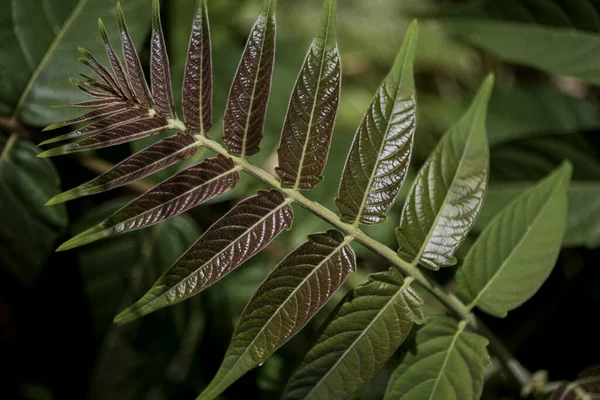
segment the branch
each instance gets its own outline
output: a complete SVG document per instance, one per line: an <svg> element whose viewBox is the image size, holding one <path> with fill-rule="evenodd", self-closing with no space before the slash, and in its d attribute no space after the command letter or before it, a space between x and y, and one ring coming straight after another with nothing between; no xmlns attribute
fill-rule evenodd
<svg viewBox="0 0 600 400"><path fill-rule="evenodd" d="M4 117L0 117L0 128L10 133L15 133L19 136L26 139L30 139L29 133L17 120L10 118Z"/></svg>

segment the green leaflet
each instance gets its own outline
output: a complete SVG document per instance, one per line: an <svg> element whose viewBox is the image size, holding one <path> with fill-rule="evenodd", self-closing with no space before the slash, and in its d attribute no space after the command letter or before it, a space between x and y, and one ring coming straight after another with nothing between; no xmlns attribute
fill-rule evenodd
<svg viewBox="0 0 600 400"><path fill-rule="evenodd" d="M269 97L275 57L275 40L276 32L275 13L277 0L264 0L261 11L252 29L238 68L231 87L224 117L224 133L223 140L231 153L242 157L254 155L260 150L260 145L263 135L263 129Z"/></svg>
<svg viewBox="0 0 600 400"><path fill-rule="evenodd" d="M386 221L386 215L393 205L404 180L409 166L416 124L416 93L414 85L413 65L418 35L418 25L416 21L410 26L390 73L379 88L356 134L344 168L336 200L336 204L343 220L350 223L376 224Z"/></svg>
<svg viewBox="0 0 600 400"><path fill-rule="evenodd" d="M484 0L472 2L464 7L451 8L440 17L442 25L451 33L470 42L474 45L486 48L509 61L533 66L561 75L567 75L583 79L595 84L600 84L600 72L597 67L600 62L600 5L592 0L543 0L522 2L518 0Z"/></svg>
<svg viewBox="0 0 600 400"><path fill-rule="evenodd" d="M571 181L568 191L568 213L565 233L562 245L566 247L575 247L584 246L588 248L595 248L600 246L600 182ZM492 183L488 189L486 199L482 210L473 228L474 231L481 232L504 207L523 193L535 186L535 182L516 182L512 183Z"/></svg>
<svg viewBox="0 0 600 400"><path fill-rule="evenodd" d="M489 168L489 153L485 127L488 102L493 88L494 80L493 76L489 76L482 85L470 108L460 121L442 138L419 172L406 201L396 234L400 248L399 255L406 260L436 270L444 266L454 265L456 261L453 254L469 232L483 203Z"/></svg>
<svg viewBox="0 0 600 400"><path fill-rule="evenodd" d="M67 214L64 205L53 208L44 207L45 202L60 191L60 181L54 166L47 160L43 160L36 157L39 151L32 143L20 139L14 134L7 138L0 134L0 256L1 264L27 285L33 284L46 259L52 252L54 243L63 232L68 222Z"/></svg>
<svg viewBox="0 0 600 400"><path fill-rule="evenodd" d="M198 398L205 400L212 399L248 371L262 364L276 350L299 331L320 310L356 267L356 257L349 244L352 238L345 238L341 232L332 229L327 232L310 235L307 241L287 256L260 286L244 310L220 369L211 383Z"/></svg>
<svg viewBox="0 0 600 400"><path fill-rule="evenodd" d="M492 315L499 317L505 317L509 311L518 307L532 296L538 290L550 273L558 256L565 229L567 213L567 194L572 168L566 161L562 166L533 188L524 193L508 205L486 228L471 248L462 267L458 270L456 292L471 307L475 306Z"/></svg>
<svg viewBox="0 0 600 400"><path fill-rule="evenodd" d="M326 0L318 30L309 50L291 96L278 150L279 167L275 169L284 187L292 187L296 189L312 189L323 180L322 173L325 167L329 151L338 108L342 79L340 55L337 43L336 24L336 0Z"/></svg>
<svg viewBox="0 0 600 400"><path fill-rule="evenodd" d="M4 38L3 43L11 43L0 48L0 109L6 110L27 124L38 126L64 119L74 115L74 111L63 108L50 108L58 104L67 104L81 100L82 96L75 91L70 90L69 77L76 76L81 69L74 52L81 45L96 54L102 53L103 45L97 39L95 28L97 17L110 17L114 12L114 2L102 0L67 0L59 2L41 2L37 0L3 1L4 8L0 16L0 34ZM130 31L136 41L143 39L150 26L150 8L147 0L129 0L124 3L125 11L137 17L129 25ZM44 12L40 12L40 7L44 7Z"/></svg>
<svg viewBox="0 0 600 400"><path fill-rule="evenodd" d="M305 355L303 360L292 376L284 394L283 399L345 399L371 378L406 338L414 323L421 323L423 319L420 307L423 302L410 287L411 279L405 280L396 269L392 268L389 271L370 275L368 280L349 293L330 316L317 340Z"/></svg>
<svg viewBox="0 0 600 400"><path fill-rule="evenodd" d="M424 326L416 333L416 351L406 353L403 360L390 379L384 400L476 400L480 398L483 386L484 371L490 364L490 358L486 349L488 341L480 335L465 331L466 322L457 323L453 318L445 316L436 316L427 320Z"/></svg>
<svg viewBox="0 0 600 400"><path fill-rule="evenodd" d="M156 310L188 299L216 282L259 252L285 229L290 229L293 221L293 211L287 198L280 192L274 189L269 191L260 191L257 195L242 201L215 223L178 259L140 300L117 316L114 321L119 324L124 324Z"/></svg>

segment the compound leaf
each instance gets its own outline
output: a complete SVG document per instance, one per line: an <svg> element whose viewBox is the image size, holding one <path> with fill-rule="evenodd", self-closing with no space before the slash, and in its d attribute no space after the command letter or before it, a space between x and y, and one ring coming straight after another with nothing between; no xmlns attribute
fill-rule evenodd
<svg viewBox="0 0 600 400"><path fill-rule="evenodd" d="M567 193L572 170L571 165L567 161L533 188L527 191L509 204L486 228L469 251L462 267L458 270L456 292L471 307L477 306L481 310L498 317L505 317L509 311L518 307L536 293L550 273L557 259L565 229L567 213Z"/></svg>
<svg viewBox="0 0 600 400"><path fill-rule="evenodd" d="M414 352L408 352L390 379L384 400L418 400L422 399L439 400L476 400L480 398L483 386L484 371L491 363L486 348L488 341L480 335L466 331L464 322L458 323L451 317L443 316L436 316L427 320L423 328L416 333L416 348Z"/></svg>
<svg viewBox="0 0 600 400"><path fill-rule="evenodd" d="M206 231L198 240L155 284L143 298L114 318L116 323L123 324L161 308L180 302L198 293L222 278L260 251L285 229L290 229L293 218L293 211L284 195L275 189L270 191L260 191L257 195L239 203Z"/></svg>
<svg viewBox="0 0 600 400"><path fill-rule="evenodd" d="M321 174L325 167L330 147L339 101L342 80L340 55L337 42L336 27L336 0L326 0L324 4L323 14L315 37L308 52L291 97L278 151L279 166L276 170L284 187L292 187L306 190L314 188L323 178Z"/></svg>
<svg viewBox="0 0 600 400"><path fill-rule="evenodd" d="M420 307L423 302L410 287L410 280L405 280L397 270L392 268L389 271L370 275L368 280L350 292L330 316L315 344L309 349L300 365L291 378L284 395L284 399L345 399L371 378L406 338L414 323L421 323L423 318Z"/></svg>
<svg viewBox="0 0 600 400"><path fill-rule="evenodd" d="M443 266L455 265L456 261L453 254L469 232L483 203L489 170L489 152L485 128L487 107L495 79L490 75L482 85L470 108L463 117L440 141L419 172L405 204L396 234L400 248L399 255L406 260L436 270Z"/></svg>

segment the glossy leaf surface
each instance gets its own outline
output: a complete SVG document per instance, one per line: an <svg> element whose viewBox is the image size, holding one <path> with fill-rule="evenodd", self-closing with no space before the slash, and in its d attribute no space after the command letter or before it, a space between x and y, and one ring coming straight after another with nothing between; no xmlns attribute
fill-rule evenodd
<svg viewBox="0 0 600 400"><path fill-rule="evenodd" d="M336 0L324 1L324 8L317 34L312 43L297 80L292 94L278 150L279 166L276 170L284 187L291 187L308 190L313 188L323 179L322 174L325 167L330 147L339 101L342 80L340 55L337 43L336 24Z"/></svg>
<svg viewBox="0 0 600 400"><path fill-rule="evenodd" d="M440 141L419 172L408 196L396 234L400 248L399 255L406 260L436 270L444 266L454 265L456 261L453 254L469 232L482 206L489 173L489 152L485 129L487 106L494 82L493 77L489 77L482 85L470 108L463 117Z"/></svg>
<svg viewBox="0 0 600 400"><path fill-rule="evenodd" d="M258 152L263 135L263 129L268 102L275 56L275 22L276 0L264 0L261 11L252 29L231 87L224 119L224 135L223 139L228 149L233 155L250 156Z"/></svg>
<svg viewBox="0 0 600 400"><path fill-rule="evenodd" d="M157 114L167 119L171 119L175 118L175 107L171 83L171 76L168 56L160 18L160 4L158 0L153 0L152 32L151 37L151 61L150 65L152 92L153 101Z"/></svg>
<svg viewBox="0 0 600 400"><path fill-rule="evenodd" d="M65 108L52 108L51 106L76 102L84 99L80 93L70 90L69 78L77 75L81 70L81 65L77 59L75 51L79 45L97 54L101 53L103 47L102 42L98 41L95 28L98 17L108 17L114 14L114 2L102 0L66 0L57 2L33 0L3 1L3 8L0 18L0 35L4 44L0 50L0 107L2 115L15 116L21 121L31 126L43 126L56 121L73 117L73 111ZM150 26L150 9L146 0L127 0L124 4L125 11L137 16L130 26L132 36L136 42L140 42L145 36Z"/></svg>
<svg viewBox="0 0 600 400"><path fill-rule="evenodd" d="M422 302L397 270L391 268L389 271L370 275L368 280L350 292L332 314L315 343L305 355L300 365L291 378L283 398L288 399L346 399L372 377L406 338L414 323L421 323L423 318L420 308Z"/></svg>
<svg viewBox="0 0 600 400"><path fill-rule="evenodd" d="M239 203L206 231L200 238L155 284L142 299L116 317L115 322L120 324L125 323L161 308L177 303L197 294L223 277L260 251L285 229L290 229L293 219L293 212L288 200L277 190L262 191L257 195Z"/></svg>
<svg viewBox="0 0 600 400"><path fill-rule="evenodd" d="M48 150L40 154L39 157L48 157L84 151L104 148L133 141L157 134L169 128L169 124L166 119L159 117L147 117L145 118L139 118L127 123L110 129L83 139Z"/></svg>
<svg viewBox="0 0 600 400"><path fill-rule="evenodd" d="M336 204L343 220L350 223L376 224L386 220L386 215L393 205L406 176L410 161L416 126L416 94L414 85L413 66L418 34L418 24L413 22L405 38L391 71L378 90L356 134L345 165L336 200Z"/></svg>
<svg viewBox="0 0 600 400"><path fill-rule="evenodd" d="M299 331L320 310L356 267L356 257L349 243L352 238L344 238L343 234L335 229L328 232L310 235L307 241L288 255L259 287L246 307L242 315L221 367L209 387L200 395L201 399L211 399L215 397L249 370L260 365L276 350Z"/></svg>
<svg viewBox="0 0 600 400"><path fill-rule="evenodd" d="M210 31L207 9L206 0L200 0L194 16L192 30L189 41L189 45L185 70L183 88L183 110L186 124L191 131L199 133L207 133L212 126L212 93L213 89L212 74L212 61Z"/></svg>
<svg viewBox="0 0 600 400"><path fill-rule="evenodd" d="M565 233L562 245L568 247L575 247L584 246L588 248L595 248L600 246L600 182L571 181L568 191L568 213ZM485 203L473 229L480 232L500 213L505 206L525 192L535 186L535 182L515 182L513 183L493 183L488 189Z"/></svg>
<svg viewBox="0 0 600 400"><path fill-rule="evenodd" d="M445 316L435 316L426 321L424 327L419 330L416 335L416 349L408 352L390 379L384 400L419 400L423 399L436 400L478 400L482 394L484 372L491 362L486 349L488 342L485 338L477 334L466 331L464 322L458 323L453 318Z"/></svg>
<svg viewBox="0 0 600 400"><path fill-rule="evenodd" d="M190 135L183 133L179 133L164 139L131 156L91 181L69 190L56 196L49 201L47 205L56 204L80 197L98 193L122 186L143 178L191 156L197 151L194 138Z"/></svg>
<svg viewBox="0 0 600 400"><path fill-rule="evenodd" d="M52 208L44 207L44 203L60 191L60 181L54 166L47 160L36 158L38 151L34 145L13 135L7 138L0 134L0 258L2 266L12 273L26 285L33 285L47 257L52 253L55 242L63 232L68 222L65 206Z"/></svg>
<svg viewBox="0 0 600 400"><path fill-rule="evenodd" d="M182 213L234 187L239 179L238 170L230 159L222 156L218 156L186 169L169 179L161 183L120 210L104 222L74 237L59 247L59 251L76 247L107 237L146 227L161 222L166 219Z"/></svg>
<svg viewBox="0 0 600 400"><path fill-rule="evenodd" d="M600 73L596 67L600 61L598 50L600 46L600 4L592 0L579 0L575 1L549 0L528 1L527 3L499 0L483 0L469 3L463 6L448 9L440 18L443 27L451 33L479 47L485 48L509 61L537 67L559 75L567 75L583 79L594 84L600 84Z"/></svg>
<svg viewBox="0 0 600 400"><path fill-rule="evenodd" d="M456 292L463 301L497 317L505 317L508 312L518 307L536 293L550 273L557 259L565 229L567 213L567 192L572 169L569 163L565 163L535 187L524 193L508 205L486 228L471 248L462 267L458 270Z"/></svg>

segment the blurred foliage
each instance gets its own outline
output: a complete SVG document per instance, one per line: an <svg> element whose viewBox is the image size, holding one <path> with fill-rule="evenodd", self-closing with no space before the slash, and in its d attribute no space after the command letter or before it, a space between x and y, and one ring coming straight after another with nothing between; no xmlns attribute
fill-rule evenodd
<svg viewBox="0 0 600 400"><path fill-rule="evenodd" d="M22 166L35 150L20 140L14 152L0 157L0 349L6 365L16 365L7 397L33 400L75 398L163 400L193 398L213 376L225 352L237 320L255 289L287 252L305 240L306 234L324 230L329 226L305 210L296 207L295 230L282 234L267 250L196 298L120 328L111 325L112 316L139 298L189 245L232 204L264 186L245 175L235 189L217 199L167 223L65 254L49 255L49 250L68 224L64 209L40 206L58 191L58 179L52 167L38 158ZM420 110L412 172L386 222L364 231L392 247L396 246L393 233L414 174L446 129L463 113L482 78L490 71L497 73L497 86L491 101L488 124L492 165L490 198L478 227L484 225L510 198L569 158L573 164L575 181L569 195L575 205L569 225L586 230L568 233L567 246L548 284L528 305L508 318L499 333L530 369L548 369L552 379L572 379L585 367L596 362L589 354L580 362L566 363L538 355L574 333L546 328L561 324L568 307L584 303L590 308L599 306L597 265L600 225L600 160L598 154L600 121L598 89L581 81L503 62L496 56L450 35L437 19L423 19L415 69ZM432 11L439 2L448 5L454 1L414 0L347 0L339 2L339 39L343 65L343 82L341 102L324 182L306 196L331 208L343 166L355 131L380 81L385 77L413 14ZM317 24L322 4L320 0L279 0L277 55L262 152L250 159L272 173L276 164L276 149L291 90ZM224 393L223 399L276 399L323 320L347 290L363 281L368 272L388 269L387 265L358 245L359 269L312 322L259 369L252 371ZM261 5L257 0L210 0L213 52L215 125L209 135L218 139L223 131L221 121L230 85L250 27ZM184 67L195 0L167 0L163 2L163 21L173 76L175 98L180 102ZM131 189L124 188L67 205L73 233L108 214ZM65 190L93 176L73 157L55 161ZM399 361L400 353L354 399L381 399L387 379ZM516 398L518 392L496 374L484 398ZM87 155L113 161L129 153L128 145ZM195 157L149 178L155 182L209 154L200 149ZM35 142L45 137L36 127L48 121L30 121L25 127ZM73 72L77 60L76 43L62 56ZM583 353L592 340L588 333L571 348ZM426 299L428 315L441 312L434 299ZM452 285L452 268L434 278ZM27 220L15 210L33 200ZM74 364L62 371L60 354L80 352L62 361ZM473 240L467 240L458 255L459 265ZM147 68L149 46L138 47ZM138 150L156 139L133 143L130 150ZM29 260L15 262L11 254L16 250ZM24 174L25 189L11 180ZM0 82L11 80L8 70L2 69ZM6 135L13 133L3 119L0 127ZM10 116L9 109L0 104L1 115ZM127 13L128 20L136 21L136 13ZM146 14L138 16L149 28ZM566 301L557 304L557 291ZM8 139L1 138L0 154ZM45 360L33 367L36 357ZM54 314L68 314L54 321Z"/></svg>

